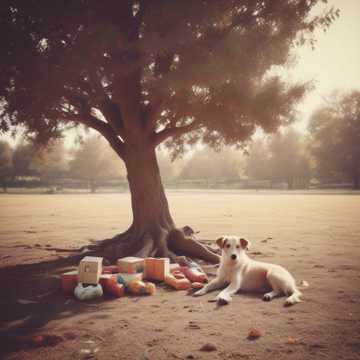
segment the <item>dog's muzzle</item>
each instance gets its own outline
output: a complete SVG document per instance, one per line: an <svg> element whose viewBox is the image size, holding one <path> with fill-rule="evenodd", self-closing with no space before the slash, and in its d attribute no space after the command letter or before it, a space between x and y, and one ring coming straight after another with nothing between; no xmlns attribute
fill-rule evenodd
<svg viewBox="0 0 360 360"><path fill-rule="evenodd" d="M232 260L236 260L237 256L234 254L232 254L231 257Z"/></svg>

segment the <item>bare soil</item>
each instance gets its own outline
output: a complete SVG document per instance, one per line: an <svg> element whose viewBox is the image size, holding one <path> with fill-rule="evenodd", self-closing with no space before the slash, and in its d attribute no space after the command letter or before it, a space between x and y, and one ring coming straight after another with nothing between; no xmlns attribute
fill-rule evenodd
<svg viewBox="0 0 360 360"><path fill-rule="evenodd" d="M182 291L174 291L158 283L156 295L147 297L102 298L96 301L82 303L63 295L58 276L66 268L58 266L67 253L49 251L49 247L76 248L92 240L109 237L125 229L131 219L129 194L19 195L0 195L0 357L7 359L268 359L360 359L360 199L359 195L285 192L187 191L168 192L168 197L173 216L179 226L188 225L201 232L197 235L199 239L214 240L222 234L242 234L253 243L249 254L257 259L281 264L289 269L299 281L306 280L310 286L304 292L304 301L292 307L283 307L284 298L276 299L269 303L263 302L260 294L237 294L230 305L219 307L207 300L214 299L216 292L197 299ZM59 337L51 345L35 348L19 341L18 335L55 335ZM247 338L252 327L259 330L261 336L254 341ZM205 265L205 270L211 275L217 270L213 267ZM59 259L59 263L37 263Z"/></svg>

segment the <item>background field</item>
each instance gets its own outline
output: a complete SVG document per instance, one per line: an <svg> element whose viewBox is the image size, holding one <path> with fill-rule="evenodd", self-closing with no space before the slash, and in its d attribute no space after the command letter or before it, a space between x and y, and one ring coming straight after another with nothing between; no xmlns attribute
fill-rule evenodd
<svg viewBox="0 0 360 360"><path fill-rule="evenodd" d="M172 213L179 226L188 225L199 231L198 239L214 239L223 234L242 234L252 241L251 256L261 260L279 263L287 267L298 280L306 279L311 285L305 292L305 302L290 308L282 308L283 299L277 299L270 303L263 303L258 295L239 294L231 305L216 311L214 304L206 302L215 296L210 294L200 299L186 296L181 292L169 291L161 285L154 297L137 299L129 297L118 300L101 301L94 304L67 303L60 291L39 300L33 287L37 285L32 279L30 292L25 278L20 289L1 293L1 327L7 327L26 316L31 316L35 319L32 331L53 331L76 330L80 334L76 344L72 341L62 342L50 358L80 357L80 345L89 339L96 342L100 350L95 357L106 360L116 354L124 358L184 359L191 355L196 359L265 359L270 357L297 359L360 359L360 199L359 195L317 193L209 191L175 191L167 193ZM89 240L106 238L125 229L131 219L129 194L99 194L33 195L1 195L0 200L0 249L1 285L10 288L8 276L12 276L11 267L16 264L33 263L58 257L59 253L46 250L46 245L72 248L86 244ZM26 358L39 359L49 355L47 348L30 351L26 350L10 354L9 358ZM253 343L245 338L252 325L264 331L264 336ZM16 297L35 299L40 305L15 306ZM206 342L214 343L218 349L210 354L200 352L199 348ZM288 335L297 338L296 345L287 344ZM58 286L58 279L54 279L53 286ZM216 269L208 268L212 274Z"/></svg>

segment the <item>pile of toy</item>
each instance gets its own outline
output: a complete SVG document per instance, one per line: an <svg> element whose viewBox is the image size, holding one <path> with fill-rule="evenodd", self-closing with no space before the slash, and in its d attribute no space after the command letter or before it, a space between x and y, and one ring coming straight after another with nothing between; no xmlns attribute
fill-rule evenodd
<svg viewBox="0 0 360 360"><path fill-rule="evenodd" d="M149 258L127 257L118 259L117 265L107 266L102 266L103 258L87 256L80 261L78 271L73 271L62 274L61 278L63 291L67 294L74 294L77 299L82 300L94 299L100 297L105 293L111 296L120 297L124 296L126 292L135 295L151 295L155 293L156 287L152 281L160 282L164 282L171 287L177 290L197 289L202 287L204 282L208 281L206 274L195 263L189 262L185 265L175 264L170 264L169 258Z"/></svg>

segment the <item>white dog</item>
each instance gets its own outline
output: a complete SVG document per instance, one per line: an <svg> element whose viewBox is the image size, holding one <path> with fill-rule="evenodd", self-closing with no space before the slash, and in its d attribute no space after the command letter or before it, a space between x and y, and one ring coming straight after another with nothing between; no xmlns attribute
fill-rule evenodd
<svg viewBox="0 0 360 360"><path fill-rule="evenodd" d="M292 305L300 301L301 293L298 289L294 279L290 273L284 268L278 265L257 261L250 259L246 253L249 246L249 241L243 238L236 236L223 236L216 241L218 245L222 250L222 254L220 264L216 278L211 281L201 289L194 294L194 296L200 296L217 289L223 289L218 295L216 299L220 304L227 304L232 300L231 296L241 289L247 291L266 292L262 298L266 301L271 301L275 296L284 295L288 296L284 305Z"/></svg>

